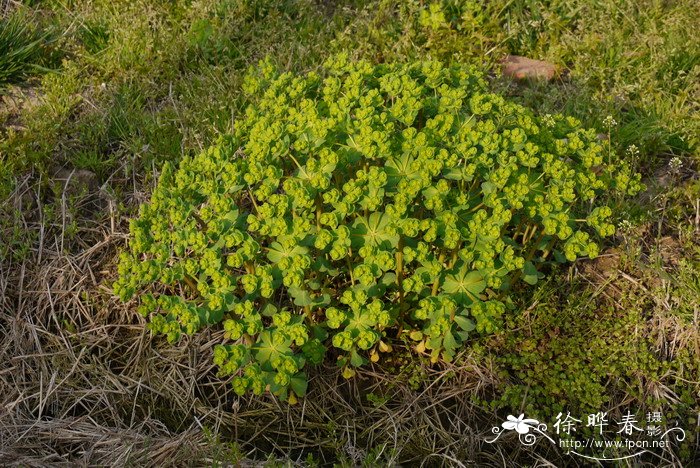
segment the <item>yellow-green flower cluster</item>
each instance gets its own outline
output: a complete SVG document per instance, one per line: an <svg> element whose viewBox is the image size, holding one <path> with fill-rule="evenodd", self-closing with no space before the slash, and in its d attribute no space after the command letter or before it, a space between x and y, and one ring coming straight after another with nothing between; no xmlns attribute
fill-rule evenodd
<svg viewBox="0 0 700 468"><path fill-rule="evenodd" d="M222 375L231 375L236 393L269 391L283 398L302 396L306 389L305 364L321 362L327 347L335 347L346 374L389 349L388 341L408 333L419 351L429 350L433 359L450 359L470 333L490 333L498 327L505 309L504 297L518 278L532 285L541 276L537 268L546 262L598 255L597 237L613 235L613 211L595 200L603 190L632 194L642 187L626 166L607 164L595 131L582 128L577 120L559 115L540 117L499 95L487 92L485 79L471 68L430 61L375 66L340 55L327 62L321 72L302 75L278 73L268 61L253 69L243 84L251 103L231 134L196 156L184 158L177 168L166 164L151 200L131 223L129 251L121 254L115 292L125 301L139 295L139 312L150 319L150 328L172 341L208 326L223 326L225 343L216 348L214 359Z"/></svg>

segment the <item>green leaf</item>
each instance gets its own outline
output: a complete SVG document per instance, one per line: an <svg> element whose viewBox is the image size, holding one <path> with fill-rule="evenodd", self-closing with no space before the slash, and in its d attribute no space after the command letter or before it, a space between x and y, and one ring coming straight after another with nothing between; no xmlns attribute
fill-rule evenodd
<svg viewBox="0 0 700 468"><path fill-rule="evenodd" d="M352 350L351 353L350 359L350 363L355 367L359 367L363 365L365 363L365 359L361 356L354 350Z"/></svg>
<svg viewBox="0 0 700 468"><path fill-rule="evenodd" d="M277 242L272 242L268 250L267 257L270 261L274 263L278 263L283 257L288 256L281 244Z"/></svg>
<svg viewBox="0 0 700 468"><path fill-rule="evenodd" d="M309 292L304 289L300 288L288 288L288 292L293 299L294 300L294 304L300 307L305 307L314 304L314 301Z"/></svg>
<svg viewBox="0 0 700 468"><path fill-rule="evenodd" d="M204 323L208 324L212 324L219 323L223 318L223 309L213 310L206 307L197 307L197 313Z"/></svg>
<svg viewBox="0 0 700 468"><path fill-rule="evenodd" d="M426 348L429 349L433 350L437 350L441 349L442 345L443 338L442 336L439 336L428 339L426 342Z"/></svg>
<svg viewBox="0 0 700 468"><path fill-rule="evenodd" d="M474 271L469 273L464 277L463 282L463 287L472 293L476 295L482 292L486 287L486 283L483 279L481 273Z"/></svg>
<svg viewBox="0 0 700 468"><path fill-rule="evenodd" d="M448 331L445 335L443 339L443 348L449 353L447 354L453 355L455 350L459 345L450 331Z"/></svg>
<svg viewBox="0 0 700 468"><path fill-rule="evenodd" d="M469 271L465 265L454 274L447 275L444 280L442 287L443 291L451 295L456 302L462 305L470 305L486 287L486 283L481 274L477 271Z"/></svg>
<svg viewBox="0 0 700 468"><path fill-rule="evenodd" d="M324 293L313 299L313 305L318 306L322 306L329 305L331 302L331 298L330 294Z"/></svg>
<svg viewBox="0 0 700 468"><path fill-rule="evenodd" d="M483 182L481 186L483 194L488 195L492 193L496 190L496 186L493 183L489 182Z"/></svg>
<svg viewBox="0 0 700 468"><path fill-rule="evenodd" d="M276 331L265 330L260 333L257 342L253 345L252 350L255 358L261 365L264 370L272 370L270 363L271 359L281 354L291 354L291 350L289 347L291 344L291 340L285 338L280 344L275 344L272 336Z"/></svg>
<svg viewBox="0 0 700 468"><path fill-rule="evenodd" d="M297 396L302 397L306 394L308 386L308 382L307 377L305 373L300 372L291 377L290 382L290 388Z"/></svg>
<svg viewBox="0 0 700 468"><path fill-rule="evenodd" d="M359 248L366 244L374 246L378 246L386 242L396 249L400 236L397 234L388 234L387 228L390 221L390 217L380 212L374 212L368 218L360 217L356 219L351 230L351 244L353 248Z"/></svg>
<svg viewBox="0 0 700 468"><path fill-rule="evenodd" d="M381 276L380 283L386 286L388 286L395 283L397 279L396 275L395 273L390 271L390 272L385 273L382 277Z"/></svg>
<svg viewBox="0 0 700 468"><path fill-rule="evenodd" d="M268 250L267 257L270 261L274 263L278 263L282 258L294 255L304 254L308 252L308 248L302 246L296 245L288 250L283 247L279 242L272 242Z"/></svg>
<svg viewBox="0 0 700 468"><path fill-rule="evenodd" d="M318 325L314 325L311 327L313 336L317 339L322 342L327 339L328 335L328 331L323 327Z"/></svg>
<svg viewBox="0 0 700 468"><path fill-rule="evenodd" d="M475 329L475 325L473 321L468 318L464 317L465 316L455 315L454 320L461 329L468 332L473 330Z"/></svg>
<svg viewBox="0 0 700 468"><path fill-rule="evenodd" d="M563 253L558 250L554 250L553 253L554 258L557 263L568 263L568 261Z"/></svg>
<svg viewBox="0 0 700 468"><path fill-rule="evenodd" d="M224 215L223 218L224 220L232 222L234 226L239 226L244 217L240 215L239 209L233 209ZM243 185L238 185L229 188L229 191L234 192L238 191L244 187Z"/></svg>
<svg viewBox="0 0 700 468"><path fill-rule="evenodd" d="M538 272L536 268L532 262L528 261L525 264L522 270L523 275L523 279L527 284L533 285L537 283L538 279Z"/></svg>
<svg viewBox="0 0 700 468"><path fill-rule="evenodd" d="M476 271L467 272L466 266L455 274L450 275L446 275L442 288L444 291L451 294L453 293L468 292L474 295L478 295L486 288L486 284L480 272Z"/></svg>
<svg viewBox="0 0 700 468"><path fill-rule="evenodd" d="M440 193L435 186L430 186L428 187L422 191L423 196L427 199L432 199L437 197L441 194Z"/></svg>
<svg viewBox="0 0 700 468"><path fill-rule="evenodd" d="M320 256L315 258L312 264L312 269L321 273L326 273L331 276L337 276L341 271L333 267L332 263L323 257Z"/></svg>
<svg viewBox="0 0 700 468"><path fill-rule="evenodd" d="M278 310L276 306L270 303L267 303L262 309L260 313L262 314L260 315L267 317L271 317L276 314Z"/></svg>
<svg viewBox="0 0 700 468"><path fill-rule="evenodd" d="M414 161L409 152L404 152L401 156L389 158L385 165L385 170L389 177L393 185L402 177L407 177L410 179L416 178L419 174L419 172L415 170Z"/></svg>
<svg viewBox="0 0 700 468"><path fill-rule="evenodd" d="M445 179L454 180L462 180L463 176L463 172L462 168L458 167L454 167L456 168L451 168L443 171L443 176Z"/></svg>

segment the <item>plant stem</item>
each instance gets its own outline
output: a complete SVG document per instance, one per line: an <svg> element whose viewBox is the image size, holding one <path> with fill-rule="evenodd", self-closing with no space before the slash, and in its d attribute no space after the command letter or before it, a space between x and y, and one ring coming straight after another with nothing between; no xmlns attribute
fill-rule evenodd
<svg viewBox="0 0 700 468"><path fill-rule="evenodd" d="M321 203L320 195L317 195L316 200L316 222L317 230L320 230L320 218L323 211L322 201Z"/></svg>
<svg viewBox="0 0 700 468"><path fill-rule="evenodd" d="M252 193L250 187L248 187L248 191L249 197L255 209L256 213L258 213L258 206Z"/></svg>
<svg viewBox="0 0 700 468"><path fill-rule="evenodd" d="M542 259L546 259L551 252L551 250L556 242L556 237L552 236L543 252Z"/></svg>
<svg viewBox="0 0 700 468"><path fill-rule="evenodd" d="M198 290L197 286L194 281L190 276L186 275L185 274L184 279L185 282L192 291L193 293L197 295L199 293Z"/></svg>
<svg viewBox="0 0 700 468"><path fill-rule="evenodd" d="M452 269L454 266L458 258L459 244L458 247L454 249L451 260L450 261L448 265L448 270Z"/></svg>
<svg viewBox="0 0 700 468"><path fill-rule="evenodd" d="M192 217L195 219L202 230L206 230L207 227L206 224L202 218L194 211L192 211Z"/></svg>
<svg viewBox="0 0 700 468"><path fill-rule="evenodd" d="M397 283L399 295L399 305L401 313L403 313L404 294L403 285L403 238L400 236L397 248L395 261L396 263L396 269Z"/></svg>
<svg viewBox="0 0 700 468"><path fill-rule="evenodd" d="M432 297L437 295L437 291L440 283L440 277L438 276L435 280L433 284L431 293ZM441 252L438 261L441 265L443 263L445 256L444 252Z"/></svg>
<svg viewBox="0 0 700 468"><path fill-rule="evenodd" d="M346 256L346 262L351 281L352 286L356 285L355 284L355 283L352 266L350 261L350 257L348 256Z"/></svg>
<svg viewBox="0 0 700 468"><path fill-rule="evenodd" d="M255 274L255 266L253 262L247 261L245 263L244 261L244 266L247 273L252 275Z"/></svg>

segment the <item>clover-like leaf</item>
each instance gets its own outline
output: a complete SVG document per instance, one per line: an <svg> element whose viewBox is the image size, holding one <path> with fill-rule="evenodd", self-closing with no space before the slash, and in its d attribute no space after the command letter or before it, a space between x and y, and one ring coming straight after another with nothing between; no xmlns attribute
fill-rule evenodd
<svg viewBox="0 0 700 468"><path fill-rule="evenodd" d="M283 354L291 354L291 340L285 337L286 338L279 339L279 343L275 338L276 330L264 330L259 336L257 341L252 348L254 356L263 369L272 371L271 360Z"/></svg>
<svg viewBox="0 0 700 468"><path fill-rule="evenodd" d="M278 263L284 258L296 255L308 253L308 248L302 246L296 245L291 248L287 249L284 248L283 245L278 242L272 242L268 248L267 257L270 261L274 263Z"/></svg>
<svg viewBox="0 0 700 468"><path fill-rule="evenodd" d="M460 304L468 304L477 299L479 294L486 288L486 282L479 271L469 271L465 265L456 272L445 276L442 286L443 291L454 296Z"/></svg>
<svg viewBox="0 0 700 468"><path fill-rule="evenodd" d="M395 248L398 244L400 236L394 231L389 230L390 219L386 214L379 212L374 212L368 218L362 217L357 218L351 230L351 240L353 249L366 245L375 246L379 246L386 243Z"/></svg>

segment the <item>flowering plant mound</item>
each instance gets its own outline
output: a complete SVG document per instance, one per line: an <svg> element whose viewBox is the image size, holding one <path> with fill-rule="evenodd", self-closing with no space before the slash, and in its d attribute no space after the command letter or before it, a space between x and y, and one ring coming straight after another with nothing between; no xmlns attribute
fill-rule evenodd
<svg viewBox="0 0 700 468"><path fill-rule="evenodd" d="M550 259L574 261L579 256L595 257L599 251L595 237L612 235L611 208L594 203L600 191L637 192L642 185L625 166L606 165L595 131L581 128L577 120L560 116L537 117L528 110L488 91L482 75L465 66L426 62L374 66L339 56L328 62L321 72L300 76L277 72L268 62L251 71L243 86L252 103L232 134L195 157L185 158L176 169L167 164L149 203L141 206L139 217L131 222L130 250L121 255L115 291L124 301L138 294L139 312L150 319L150 329L171 341L213 325L222 326L224 340L213 352L221 376L231 376L235 392L271 393L293 401L306 393L306 366L320 363L330 350L348 379L354 369L391 351L391 340L404 336L415 342L417 351L429 353L433 360L450 360L469 334L489 333L499 326L512 283L522 280L533 285L542 274L537 268Z"/></svg>

